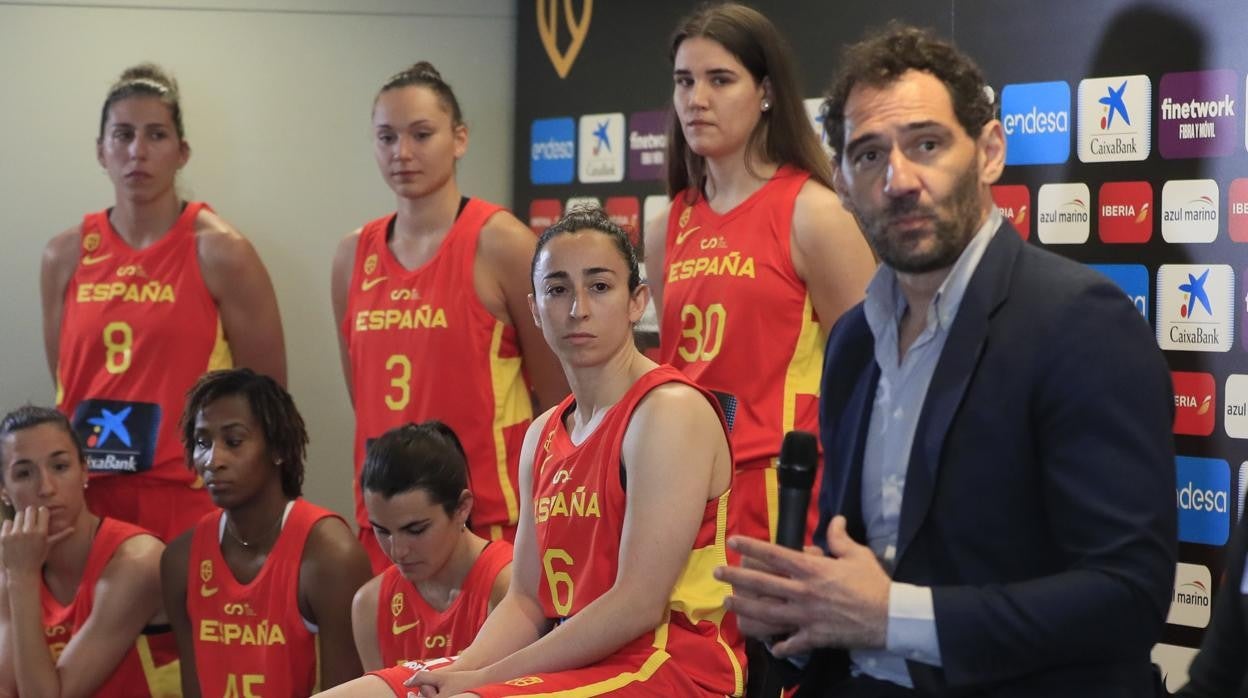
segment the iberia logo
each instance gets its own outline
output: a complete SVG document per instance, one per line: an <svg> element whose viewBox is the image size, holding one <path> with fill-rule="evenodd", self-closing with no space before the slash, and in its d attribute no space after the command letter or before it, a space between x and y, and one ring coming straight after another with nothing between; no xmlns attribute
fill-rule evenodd
<svg viewBox="0 0 1248 698"><path fill-rule="evenodd" d="M1030 221L1031 217L1029 205L1030 195L1026 185L993 185L991 189L994 202L997 206L1002 216L1012 224L1024 240L1030 239Z"/></svg>
<svg viewBox="0 0 1248 698"><path fill-rule="evenodd" d="M98 249L101 241L101 235L96 231L91 231L84 236L82 242L84 250L89 253L93 252Z"/></svg>
<svg viewBox="0 0 1248 698"><path fill-rule="evenodd" d="M1216 387L1212 374L1200 372L1192 372L1172 371L1172 378L1175 406L1173 432L1179 434L1207 436L1212 433L1215 422Z"/></svg>
<svg viewBox="0 0 1248 698"><path fill-rule="evenodd" d="M378 255L376 253L368 255L364 263L364 270L365 274L370 275L376 271L378 262Z"/></svg>
<svg viewBox="0 0 1248 698"><path fill-rule="evenodd" d="M593 0L583 0L580 17L573 15L573 0L536 0L536 15L538 31L541 42L554 68L561 79L566 77L584 44L592 14ZM560 19L561 15L567 22L566 30L571 40L565 50L559 49Z"/></svg>
<svg viewBox="0 0 1248 698"><path fill-rule="evenodd" d="M392 597L390 604L390 608L392 615L396 617L400 615L404 609L405 605L405 600L402 592L396 592Z"/></svg>

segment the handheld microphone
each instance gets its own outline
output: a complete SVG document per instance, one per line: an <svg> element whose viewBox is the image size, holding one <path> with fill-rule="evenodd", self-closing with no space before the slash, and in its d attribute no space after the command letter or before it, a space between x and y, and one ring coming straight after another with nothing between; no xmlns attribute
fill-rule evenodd
<svg viewBox="0 0 1248 698"><path fill-rule="evenodd" d="M789 431L784 437L777 467L779 484L779 504L776 533L776 544L798 551L802 550L806 535L806 527L811 491L816 473L818 453L816 436L806 431Z"/></svg>

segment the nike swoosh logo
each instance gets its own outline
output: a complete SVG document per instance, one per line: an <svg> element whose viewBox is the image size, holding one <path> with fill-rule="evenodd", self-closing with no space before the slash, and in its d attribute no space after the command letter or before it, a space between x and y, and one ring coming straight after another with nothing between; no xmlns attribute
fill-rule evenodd
<svg viewBox="0 0 1248 698"><path fill-rule="evenodd" d="M701 226L695 226L686 230L682 231L677 235L675 243L677 245L681 245L689 235L700 230Z"/></svg>
<svg viewBox="0 0 1248 698"><path fill-rule="evenodd" d="M205 586L201 586L200 591L201 597L206 598L210 597L216 594L220 589L215 587L211 588Z"/></svg>
<svg viewBox="0 0 1248 698"><path fill-rule="evenodd" d="M385 276L374 279L368 280L363 281L361 285L361 290L365 292L369 291L378 284L387 279L388 277Z"/></svg>
<svg viewBox="0 0 1248 698"><path fill-rule="evenodd" d="M83 265L90 266L101 262L111 258L112 254L108 254L92 257L88 255L84 255L81 260Z"/></svg>
<svg viewBox="0 0 1248 698"><path fill-rule="evenodd" d="M419 625L420 621L418 620L411 623L402 625L398 624L397 621L392 623L392 634L397 636L406 632Z"/></svg>

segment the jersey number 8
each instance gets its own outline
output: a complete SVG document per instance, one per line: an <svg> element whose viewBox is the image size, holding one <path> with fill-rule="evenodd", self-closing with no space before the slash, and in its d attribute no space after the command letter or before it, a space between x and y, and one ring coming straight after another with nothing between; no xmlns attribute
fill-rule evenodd
<svg viewBox="0 0 1248 698"><path fill-rule="evenodd" d="M119 374L126 372L131 365L133 340L133 330L127 322L115 321L107 324L103 331L103 342L106 349L105 368L108 373Z"/></svg>

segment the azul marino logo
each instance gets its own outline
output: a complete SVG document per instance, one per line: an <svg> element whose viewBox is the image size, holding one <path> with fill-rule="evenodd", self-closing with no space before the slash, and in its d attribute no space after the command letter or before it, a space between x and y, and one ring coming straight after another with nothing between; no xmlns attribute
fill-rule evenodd
<svg viewBox="0 0 1248 698"><path fill-rule="evenodd" d="M1157 275L1157 287L1158 303L1156 329L1159 344L1162 349L1196 351L1229 351L1233 342L1233 273L1230 265L1161 265Z"/></svg>
<svg viewBox="0 0 1248 698"><path fill-rule="evenodd" d="M1021 165L1063 163L1069 158L1070 144L1070 87L1064 80L1054 82L1011 84L1004 87L1001 97L1001 118L1007 140L1006 165Z"/></svg>
<svg viewBox="0 0 1248 698"><path fill-rule="evenodd" d="M149 470L152 466L161 414L160 406L156 404L105 400L86 400L79 404L73 415L72 424L85 446L85 455L89 470L94 472L133 473Z"/></svg>
<svg viewBox="0 0 1248 698"><path fill-rule="evenodd" d="M1220 197L1217 182L1211 179L1193 180L1171 180L1164 183L1162 191L1162 217L1161 230L1163 238L1168 242L1181 243L1198 243L1211 242L1216 238L1219 228Z"/></svg>
<svg viewBox="0 0 1248 698"><path fill-rule="evenodd" d="M567 183L572 181L576 156L575 141L575 124L570 117L534 120L531 126L531 146L530 179L533 184L546 184Z"/></svg>
<svg viewBox="0 0 1248 698"><path fill-rule="evenodd" d="M1210 619L1211 597L1211 574L1208 568L1202 565L1183 563L1177 563L1173 597L1166 623L1199 628L1207 627Z"/></svg>
<svg viewBox="0 0 1248 698"><path fill-rule="evenodd" d="M1151 82L1146 75L1134 75L1085 79L1080 82L1078 90L1078 127L1079 159L1083 162L1132 161L1147 159L1151 145Z"/></svg>
<svg viewBox="0 0 1248 698"><path fill-rule="evenodd" d="M1161 78L1159 89L1160 94L1158 136L1159 152L1166 159L1205 157L1231 154L1238 140L1238 120L1236 116L1238 92L1237 79L1233 70L1222 69L1164 74Z"/></svg>
<svg viewBox="0 0 1248 698"><path fill-rule="evenodd" d="M1090 264L1089 267L1105 275L1120 288L1145 319L1148 319L1149 297L1149 275L1146 267L1142 265L1124 264Z"/></svg>
<svg viewBox="0 0 1248 698"><path fill-rule="evenodd" d="M624 179L625 150L625 119L622 113L584 115L580 118L579 127L580 148L578 166L579 181L587 183L600 182L618 182Z"/></svg>
<svg viewBox="0 0 1248 698"><path fill-rule="evenodd" d="M1227 461L1219 459L1178 456L1176 460L1176 494L1179 517L1179 541L1218 546L1226 544L1229 531L1230 513L1230 470Z"/></svg>
<svg viewBox="0 0 1248 698"><path fill-rule="evenodd" d="M1046 244L1076 244L1086 242L1090 234L1090 195L1088 186L1083 183L1059 183L1055 184L1045 184L1040 187L1037 204L1038 220L1037 230L1040 241Z"/></svg>

